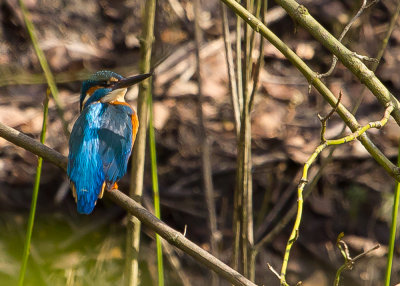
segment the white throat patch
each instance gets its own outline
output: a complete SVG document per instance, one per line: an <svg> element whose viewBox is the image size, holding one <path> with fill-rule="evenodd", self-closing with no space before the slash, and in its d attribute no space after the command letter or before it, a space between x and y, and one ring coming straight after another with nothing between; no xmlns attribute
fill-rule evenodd
<svg viewBox="0 0 400 286"><path fill-rule="evenodd" d="M124 102L125 102L125 95L127 91L127 88L122 88L114 90L99 100L104 103L113 101Z"/></svg>

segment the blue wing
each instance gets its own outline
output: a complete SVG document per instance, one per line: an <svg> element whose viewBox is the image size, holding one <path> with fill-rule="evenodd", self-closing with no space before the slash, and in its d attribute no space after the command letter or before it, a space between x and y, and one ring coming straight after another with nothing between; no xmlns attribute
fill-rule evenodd
<svg viewBox="0 0 400 286"><path fill-rule="evenodd" d="M68 168L67 173L72 183L72 187L76 196L78 212L88 214L92 212L99 195L104 187L104 184L111 186L123 176L126 172L127 164L132 148L132 122L131 118L133 111L129 106L121 105L113 105L101 103L93 103L84 109L74 125L69 142Z"/></svg>
<svg viewBox="0 0 400 286"><path fill-rule="evenodd" d="M130 156L133 144L132 139L132 118L133 111L131 107L126 105L115 105L107 104L101 120L101 129L99 129L98 134L100 145L99 151L103 164L103 169L108 187L110 187L126 173L127 169L128 160Z"/></svg>

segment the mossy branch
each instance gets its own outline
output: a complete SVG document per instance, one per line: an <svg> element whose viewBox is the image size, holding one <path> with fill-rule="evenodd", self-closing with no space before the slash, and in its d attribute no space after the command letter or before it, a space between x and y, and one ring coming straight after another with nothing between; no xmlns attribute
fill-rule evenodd
<svg viewBox="0 0 400 286"><path fill-rule="evenodd" d="M367 86L370 91L374 94L382 106L386 106L390 102L394 105L394 109L392 115L400 127L400 116L399 103L386 87L362 61L355 53L346 47L330 33L309 14L307 9L293 0L275 0L276 3L286 10L286 11L292 18L297 23L304 28L317 40L339 59L361 82Z"/></svg>
<svg viewBox="0 0 400 286"><path fill-rule="evenodd" d="M126 210L171 244L175 246L191 256L196 260L211 269L234 285L247 286L256 286L256 285L234 270L188 239L181 233L173 229L157 218L145 208L128 196L118 190L113 190L110 192L106 192L105 196L112 201ZM45 160L50 162L57 166L65 172L67 168L67 158L62 155L53 149L46 146L26 135L12 128L0 123L0 136L10 142L41 157Z"/></svg>
<svg viewBox="0 0 400 286"><path fill-rule="evenodd" d="M360 8L357 12L356 14L349 22L345 27L337 40L341 43L344 37L356 20L360 17L364 10L370 7L378 1L379 0L374 0L367 5L367 0L363 0L363 2ZM326 73L319 74L318 77L321 78L330 76L334 70L336 66L338 58L334 55L333 56L331 65L329 69ZM378 62L377 59L373 59L374 62Z"/></svg>

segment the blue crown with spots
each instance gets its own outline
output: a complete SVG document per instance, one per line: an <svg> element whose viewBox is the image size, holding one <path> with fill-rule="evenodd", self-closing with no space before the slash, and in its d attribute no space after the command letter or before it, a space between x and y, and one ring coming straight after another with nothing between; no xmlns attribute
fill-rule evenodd
<svg viewBox="0 0 400 286"><path fill-rule="evenodd" d="M90 76L90 78L82 83L80 98L80 108L82 111L82 105L87 93L89 89L95 86L100 86L107 87L108 83L107 82L113 77L119 80L123 79L123 76L120 75L114 72L105 70L103 70L95 73Z"/></svg>

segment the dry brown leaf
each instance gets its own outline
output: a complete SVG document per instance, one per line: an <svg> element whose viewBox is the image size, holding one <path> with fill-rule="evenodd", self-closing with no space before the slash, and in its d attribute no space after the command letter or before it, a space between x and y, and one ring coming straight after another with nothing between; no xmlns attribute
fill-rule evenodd
<svg viewBox="0 0 400 286"><path fill-rule="evenodd" d="M158 129L156 130L160 130L164 127L170 116L170 110L166 105L161 102L155 102L154 105L154 128Z"/></svg>
<svg viewBox="0 0 400 286"><path fill-rule="evenodd" d="M315 48L312 44L305 42L301 42L303 43L299 43L296 48L296 54L301 58L306 60L310 60L314 57L315 53Z"/></svg>

